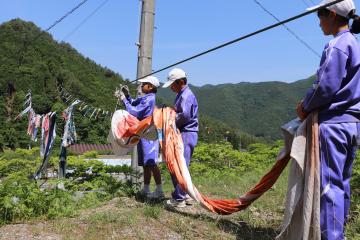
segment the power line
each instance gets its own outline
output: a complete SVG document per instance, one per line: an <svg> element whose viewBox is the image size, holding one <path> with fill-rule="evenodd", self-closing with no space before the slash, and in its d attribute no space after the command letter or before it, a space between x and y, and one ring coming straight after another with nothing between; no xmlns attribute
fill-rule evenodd
<svg viewBox="0 0 360 240"><path fill-rule="evenodd" d="M66 40L69 37L73 34L84 24L94 15L110 0L106 0L104 1L93 11L78 25L68 34L64 37L62 41Z"/></svg>
<svg viewBox="0 0 360 240"><path fill-rule="evenodd" d="M51 25L46 29L38 34L35 38L31 40L28 44L29 45L38 39L44 32L48 32L49 31L66 18L75 11L88 1L89 0L84 0L81 2L73 8L60 18L57 20Z"/></svg>
<svg viewBox="0 0 360 240"><path fill-rule="evenodd" d="M303 17L312 13L316 12L320 9L322 9L340 2L345 1L343 0L333 0L335 1L320 6L314 7L307 11L287 19L258 30L235 39L212 48L182 60L170 65L169 65L151 73L131 81L129 82L131 83L139 80L143 78L160 72L180 64L191 60L219 49L235 43L245 39L266 31L284 24L295 20Z"/></svg>
<svg viewBox="0 0 360 240"><path fill-rule="evenodd" d="M310 7L310 5L306 0L302 0L303 3L308 7ZM310 1L313 5L317 5L316 4L313 0L307 0Z"/></svg>
<svg viewBox="0 0 360 240"><path fill-rule="evenodd" d="M304 0L301 1L308 7L310 7L310 5Z"/></svg>
<svg viewBox="0 0 360 240"><path fill-rule="evenodd" d="M312 0L308 0L314 5L316 5L316 3Z"/></svg>
<svg viewBox="0 0 360 240"><path fill-rule="evenodd" d="M43 31L42 31L32 39L29 41L25 41L23 44L22 48L20 48L18 55L20 56L19 59L19 65L21 65L24 57L24 54L29 46L33 43L41 36L46 32L47 32L53 28L67 17L74 12L89 0L84 0L77 5L56 21L46 29Z"/></svg>
<svg viewBox="0 0 360 240"><path fill-rule="evenodd" d="M284 24L282 24L285 29L290 33L301 43L312 52L317 56L320 58L321 58L321 55L316 51L306 42L302 39L293 31L290 28ZM257 0L253 0L256 4L272 17L279 22L280 22L280 19L279 19L267 9L258 1Z"/></svg>
<svg viewBox="0 0 360 240"><path fill-rule="evenodd" d="M81 6L87 2L89 0L84 0L81 2L76 6L72 9L59 19L54 22L54 23L45 30L47 33L50 30L62 21L71 14L75 11Z"/></svg>

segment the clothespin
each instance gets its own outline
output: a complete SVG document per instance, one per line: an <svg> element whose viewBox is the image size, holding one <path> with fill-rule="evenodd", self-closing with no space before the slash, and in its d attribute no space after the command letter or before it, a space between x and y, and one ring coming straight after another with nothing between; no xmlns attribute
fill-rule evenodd
<svg viewBox="0 0 360 240"><path fill-rule="evenodd" d="M31 96L31 90L29 89L27 95L26 93L25 97Z"/></svg>
<svg viewBox="0 0 360 240"><path fill-rule="evenodd" d="M86 105L79 111L83 111L88 108L88 105Z"/></svg>
<svg viewBox="0 0 360 240"><path fill-rule="evenodd" d="M91 107L88 107L83 115L84 117L88 114L87 113L91 111Z"/></svg>
<svg viewBox="0 0 360 240"><path fill-rule="evenodd" d="M98 116L101 111L101 109L99 108L95 117L96 120Z"/></svg>
<svg viewBox="0 0 360 240"><path fill-rule="evenodd" d="M81 102L79 106L78 105L78 110L82 111L81 110L82 106L86 103L82 101Z"/></svg>
<svg viewBox="0 0 360 240"><path fill-rule="evenodd" d="M72 96L70 95L65 101L66 104L68 101L69 101Z"/></svg>
<svg viewBox="0 0 360 240"><path fill-rule="evenodd" d="M91 115L90 114L90 119L91 119L97 109L95 108Z"/></svg>
<svg viewBox="0 0 360 240"><path fill-rule="evenodd" d="M31 101L31 97L30 97L23 103L23 107L24 106L30 102Z"/></svg>

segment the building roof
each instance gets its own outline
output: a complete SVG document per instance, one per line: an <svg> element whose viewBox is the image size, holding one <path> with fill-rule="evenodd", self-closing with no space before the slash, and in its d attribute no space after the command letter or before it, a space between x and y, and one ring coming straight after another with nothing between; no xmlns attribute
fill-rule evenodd
<svg viewBox="0 0 360 240"><path fill-rule="evenodd" d="M67 149L71 152L75 154L82 154L88 151L112 151L112 149L111 144L73 144Z"/></svg>

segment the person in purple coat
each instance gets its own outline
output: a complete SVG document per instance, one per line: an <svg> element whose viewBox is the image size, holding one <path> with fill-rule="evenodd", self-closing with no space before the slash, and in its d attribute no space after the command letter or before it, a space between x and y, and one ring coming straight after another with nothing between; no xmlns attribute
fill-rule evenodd
<svg viewBox="0 0 360 240"><path fill-rule="evenodd" d="M355 7L352 0L346 0L329 7L321 9L317 13L320 20L320 27L325 35L333 35L334 37L325 47L322 56L316 79L303 100L296 106L297 114L302 121L312 111L318 110L320 155L320 178L321 182L320 197L320 223L322 239L344 239L344 227L349 214L350 198L350 180L352 173L352 167L356 152L359 138L360 126L360 46L354 35L360 32L360 24L359 17L355 15ZM349 19L353 19L353 26L349 29ZM333 0L324 0L319 5L323 5Z"/></svg>
<svg viewBox="0 0 360 240"><path fill-rule="evenodd" d="M187 84L187 77L185 72L182 69L176 68L169 72L166 83L164 83L163 88L169 87L170 85L171 90L177 94L175 100L174 104L174 108L176 112L176 125L179 130L181 134L184 146L184 158L185 158L187 167L189 167L190 162L193 152L198 140L199 123L198 118L198 104L195 96ZM168 200L167 204L174 207L186 207L186 205L191 205L191 198L182 190L180 186L177 182L174 176L172 176L173 186L174 184L174 190L172 193L172 199Z"/></svg>
<svg viewBox="0 0 360 240"><path fill-rule="evenodd" d="M164 194L162 188L161 174L159 169L157 165L159 158L158 159L159 148L159 144L158 140L154 141L151 140L141 139L137 146L138 156L138 165L143 166L144 172L144 186L142 190L142 194L149 198L164 198ZM155 77L149 76L139 80L142 84L141 85L141 89L144 95L135 99L132 99L129 94L129 91L127 87L122 87L120 98L123 102L127 111L132 115L136 117L140 120L142 120L149 116L153 113L155 105L155 96L157 89L160 85L159 80ZM156 185L156 190L152 193L150 189L151 174L153 174Z"/></svg>

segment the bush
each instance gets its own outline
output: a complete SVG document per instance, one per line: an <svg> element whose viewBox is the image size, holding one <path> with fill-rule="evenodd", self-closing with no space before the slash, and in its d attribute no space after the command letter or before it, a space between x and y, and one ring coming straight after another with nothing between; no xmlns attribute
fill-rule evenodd
<svg viewBox="0 0 360 240"><path fill-rule="evenodd" d="M82 155L86 158L97 158L98 154L98 152L96 151L88 151L86 152Z"/></svg>
<svg viewBox="0 0 360 240"><path fill-rule="evenodd" d="M115 170L119 173L130 174L131 170L127 167L107 167L102 162L95 160L85 160L84 156L77 157L73 156L68 156L68 168L75 168L74 180L67 179L57 180L59 179L48 180L42 189L40 189L37 182L28 178L29 174L33 173L40 163L41 159L38 155L38 149L30 150L19 149L15 151L6 151L1 155L0 162L0 225L8 223L30 219L35 217L44 216L50 219L63 216L74 216L81 209L97 205L102 202L119 195L134 195L137 186L133 186L128 182L119 181L112 177L108 172ZM58 157L52 157L49 162L50 167L58 164ZM59 189L59 184L63 184L66 190Z"/></svg>

